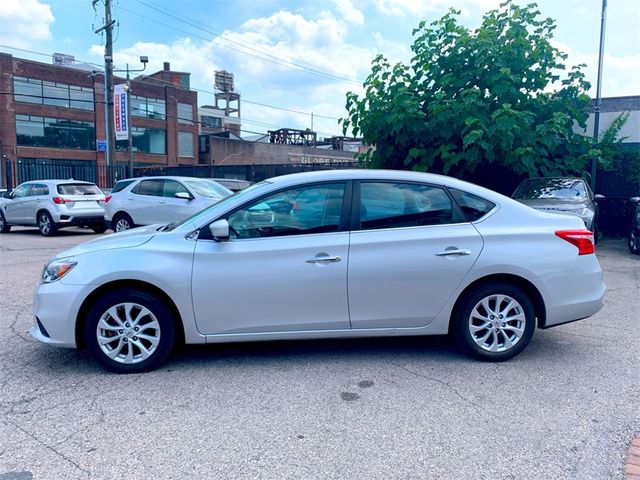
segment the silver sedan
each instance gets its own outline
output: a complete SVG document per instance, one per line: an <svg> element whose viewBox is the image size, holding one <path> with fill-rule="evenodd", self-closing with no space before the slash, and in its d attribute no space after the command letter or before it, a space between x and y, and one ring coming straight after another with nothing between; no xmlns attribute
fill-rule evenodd
<svg viewBox="0 0 640 480"><path fill-rule="evenodd" d="M487 189L444 176L410 172L355 170L293 174L256 184L179 223L138 228L84 243L54 257L46 266L35 294L33 336L44 343L66 347L85 347L103 366L118 372L138 372L157 367L180 341L190 344L266 340L451 334L464 351L480 360L499 361L512 358L527 346L536 328L546 328L591 316L602 307L605 287L594 251L593 237L579 218L542 213Z"/></svg>

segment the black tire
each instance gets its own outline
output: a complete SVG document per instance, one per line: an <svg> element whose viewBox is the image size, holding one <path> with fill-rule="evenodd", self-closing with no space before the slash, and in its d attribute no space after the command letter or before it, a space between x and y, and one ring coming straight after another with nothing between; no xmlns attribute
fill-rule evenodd
<svg viewBox="0 0 640 480"><path fill-rule="evenodd" d="M162 363L172 351L176 340L176 328L168 306L152 294L142 291L122 289L107 293L92 306L87 315L83 331L84 342L91 356L104 367L116 373L137 373L152 370ZM116 319L108 311L114 307L124 316L124 303L135 305L130 310L130 317L140 324L127 323L125 317ZM110 342L104 342L102 347L97 339L100 334L102 339L113 338ZM141 346L148 350L146 355ZM108 352L114 354L109 357Z"/></svg>
<svg viewBox="0 0 640 480"><path fill-rule="evenodd" d="M107 229L107 225L106 222L102 222L91 225L92 230L96 233L100 234L104 233Z"/></svg>
<svg viewBox="0 0 640 480"><path fill-rule="evenodd" d="M640 229L636 229L632 229L627 238L629 251L633 254L640 255Z"/></svg>
<svg viewBox="0 0 640 480"><path fill-rule="evenodd" d="M127 230L135 227L134 223L129 215L125 213L118 213L113 217L111 225L111 229L116 232Z"/></svg>
<svg viewBox="0 0 640 480"><path fill-rule="evenodd" d="M47 237L54 236L57 232L57 227L52 218L50 214L46 211L42 211L38 213L37 220L39 230L42 235Z"/></svg>
<svg viewBox="0 0 640 480"><path fill-rule="evenodd" d="M0 214L0 233L9 233L11 229L11 225L8 225L5 218L3 213L1 211Z"/></svg>
<svg viewBox="0 0 640 480"><path fill-rule="evenodd" d="M508 283L499 282L491 284L484 284L467 293L459 304L453 319L452 332L454 338L461 349L466 353L480 360L496 362L510 359L521 353L531 340L535 327L535 310L529 297L519 288ZM507 310L507 299L498 303L500 295L516 302ZM485 307L480 304L483 300L492 309L488 312ZM495 351L490 351L491 345L495 346ZM486 323L490 326L482 328ZM471 328L477 331L472 333ZM480 318L485 317L486 321ZM519 328L520 332L514 329Z"/></svg>

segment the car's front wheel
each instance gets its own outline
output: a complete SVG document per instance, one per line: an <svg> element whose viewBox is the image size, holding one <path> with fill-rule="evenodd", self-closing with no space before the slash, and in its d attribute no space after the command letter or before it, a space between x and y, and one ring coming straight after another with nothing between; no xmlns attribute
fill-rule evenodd
<svg viewBox="0 0 640 480"><path fill-rule="evenodd" d="M148 292L135 290L115 290L104 295L89 310L84 327L84 341L91 355L103 366L117 373L136 373L153 369L163 362L173 349L176 336L176 329L168 307L163 301Z"/></svg>
<svg viewBox="0 0 640 480"><path fill-rule="evenodd" d="M0 211L0 233L9 233L11 229L11 225L8 225L5 218L4 214Z"/></svg>
<svg viewBox="0 0 640 480"><path fill-rule="evenodd" d="M628 236L628 248L631 253L636 255L640 255L640 229L633 228Z"/></svg>
<svg viewBox="0 0 640 480"><path fill-rule="evenodd" d="M38 226L40 233L44 236L51 236L55 235L57 231L57 227L54 222L50 214L46 211L43 211L38 214Z"/></svg>
<svg viewBox="0 0 640 480"><path fill-rule="evenodd" d="M528 296L519 288L510 284L501 282L492 284L485 284L467 293L458 308L453 323L453 335L456 341L463 351L477 358L487 361L502 361L510 359L522 352L531 340L535 327L535 311L532 303Z"/></svg>

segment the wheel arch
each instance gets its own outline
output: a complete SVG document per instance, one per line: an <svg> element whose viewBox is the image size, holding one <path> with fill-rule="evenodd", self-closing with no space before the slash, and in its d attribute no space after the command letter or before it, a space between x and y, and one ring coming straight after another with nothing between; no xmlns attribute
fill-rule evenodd
<svg viewBox="0 0 640 480"><path fill-rule="evenodd" d="M478 279L467 286L460 294L457 299L451 312L451 319L456 318L461 304L468 294L477 288L499 282L508 283L517 287L524 291L530 299L534 307L538 328L542 328L546 322L546 307L542 295L534 284L522 277L511 274L493 274ZM454 321L449 321L449 329L451 330Z"/></svg>
<svg viewBox="0 0 640 480"><path fill-rule="evenodd" d="M185 344L185 339L184 328L181 315L177 307L171 298L163 290L156 286L147 282L139 280L117 280L102 285L95 289L86 297L78 311L75 324L75 334L76 344L78 348L84 348L84 340L83 331L86 320L86 316L93 305L101 296L113 291L121 289L137 290L146 292L157 297L167 305L171 312L171 317L173 320L176 330L176 340L178 344Z"/></svg>

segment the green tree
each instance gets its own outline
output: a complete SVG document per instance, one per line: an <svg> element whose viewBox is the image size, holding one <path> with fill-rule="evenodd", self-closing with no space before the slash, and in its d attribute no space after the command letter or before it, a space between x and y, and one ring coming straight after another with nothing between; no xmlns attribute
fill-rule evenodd
<svg viewBox="0 0 640 480"><path fill-rule="evenodd" d="M574 133L574 124L584 128L590 99L586 92L590 86L581 71L583 64L569 69L563 63L568 56L550 44L555 26L553 19L541 19L535 3L521 8L508 0L498 8L485 14L481 26L473 32L458 22L460 12L452 9L441 19L429 24L423 21L414 31L413 56L409 64L392 64L380 54L372 61L372 71L365 80L363 97L349 91L346 100L347 117L341 120L345 135L349 130L374 148L359 158L366 166L461 174L473 172L480 164L489 163L520 175L554 175L584 171L593 157L600 159L603 153L590 138Z"/></svg>

